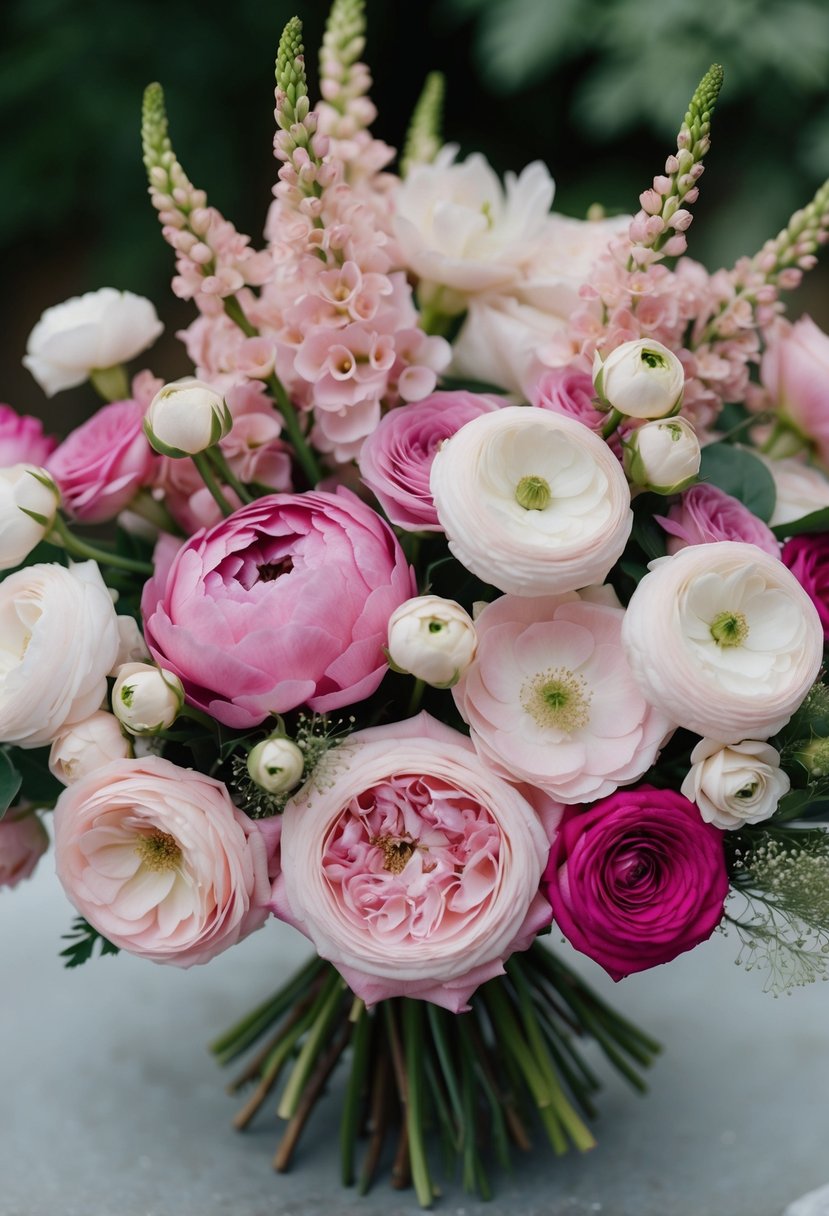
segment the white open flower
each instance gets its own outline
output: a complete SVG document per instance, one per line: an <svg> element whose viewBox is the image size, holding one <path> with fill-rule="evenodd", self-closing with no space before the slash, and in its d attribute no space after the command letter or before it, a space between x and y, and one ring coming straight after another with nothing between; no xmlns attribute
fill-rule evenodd
<svg viewBox="0 0 829 1216"><path fill-rule="evenodd" d="M773 478L776 492L775 507L768 526L775 527L792 523L815 511L829 508L829 479L820 469L794 457L775 460L761 457Z"/></svg>
<svg viewBox="0 0 829 1216"><path fill-rule="evenodd" d="M144 420L144 429L148 439L154 449L164 455L181 458L198 454L215 444L229 433L233 424L232 417L223 396L209 385L195 378L186 378L165 385L152 400Z"/></svg>
<svg viewBox="0 0 829 1216"><path fill-rule="evenodd" d="M254 782L270 794L280 794L287 793L299 784L303 774L305 762L304 754L296 742L284 736L273 736L262 741L253 747L248 755L247 766L249 775Z"/></svg>
<svg viewBox="0 0 829 1216"><path fill-rule="evenodd" d="M430 485L440 523L447 536L450 550L469 571L507 593L529 596L562 593L601 583L624 549L632 526L629 487L621 467L606 443L581 423L547 411L525 407L507 407L468 422L439 449L432 466Z"/></svg>
<svg viewBox="0 0 829 1216"><path fill-rule="evenodd" d="M133 358L151 345L164 329L150 300L122 290L104 288L68 300L45 311L30 334L23 363L48 396L83 383L93 371L109 369Z"/></svg>
<svg viewBox="0 0 829 1216"><path fill-rule="evenodd" d="M684 369L676 355L661 343L648 339L638 339L623 343L612 351L603 362L597 351L594 361L594 382L598 396L607 407L617 410L625 416L646 419L659 419L676 412L681 402L684 384Z"/></svg>
<svg viewBox="0 0 829 1216"><path fill-rule="evenodd" d="M780 800L790 789L789 777L780 769L780 756L776 749L764 742L749 739L727 745L712 739L702 739L691 752L692 766L680 787L682 794L698 806L703 819L723 829L733 829L763 821L773 814Z"/></svg>
<svg viewBox="0 0 829 1216"><path fill-rule="evenodd" d="M171 726L178 716L184 703L184 693L182 684L178 677L169 671L145 663L126 663L117 670L111 698L113 712L129 733L137 735L154 734Z"/></svg>
<svg viewBox="0 0 829 1216"><path fill-rule="evenodd" d="M389 619L388 636L388 655L394 667L433 686L446 688L456 683L474 657L477 641L475 625L469 615L457 602L434 595L411 598L398 607Z"/></svg>
<svg viewBox="0 0 829 1216"><path fill-rule="evenodd" d="M646 698L680 725L699 735L734 744L748 737L763 740L780 730L800 705L819 672L823 651L823 632L816 609L793 575L780 561L753 545L722 540L716 544L686 547L673 556L656 561L639 584L627 608L622 635L630 664Z"/></svg>
<svg viewBox="0 0 829 1216"><path fill-rule="evenodd" d="M58 489L46 470L26 463L0 469L0 570L10 569L20 564L51 529L60 501Z"/></svg>
<svg viewBox="0 0 829 1216"><path fill-rule="evenodd" d="M66 786L85 777L95 770L115 760L133 757L133 749L130 741L123 733L117 718L112 714L100 709L83 721L70 726L54 739L49 756L49 770Z"/></svg>
<svg viewBox="0 0 829 1216"><path fill-rule="evenodd" d="M701 461L701 446L693 428L684 418L677 418L650 421L635 429L624 442L624 465L629 479L638 486L665 495L678 493L692 483L698 475Z"/></svg>

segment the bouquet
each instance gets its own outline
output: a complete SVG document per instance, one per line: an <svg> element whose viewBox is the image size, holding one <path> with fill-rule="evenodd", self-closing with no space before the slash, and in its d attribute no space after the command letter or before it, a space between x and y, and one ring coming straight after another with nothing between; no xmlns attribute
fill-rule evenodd
<svg viewBox="0 0 829 1216"><path fill-rule="evenodd" d="M393 150L373 136L361 0L335 0L321 47L319 101L310 105L299 20L288 22L276 57L277 178L262 249L255 249L188 179L171 146L160 86L146 89L142 137L152 203L177 260L172 290L197 310L182 337L195 374L169 384L124 366L155 342L161 327L151 302L108 287L47 310L32 332L24 362L48 395L89 380L106 403L60 443L5 405L0 416L0 621L0 882L11 887L30 874L53 836L57 874L78 915L63 953L69 966L122 950L177 967L205 963L275 917L296 927L314 947L310 963L213 1044L222 1064L253 1051L233 1088L249 1090L234 1122L245 1128L273 1093L285 1127L274 1165L284 1168L338 1065L343 1183L370 1187L392 1136L392 1180L430 1207L436 1195L435 1137L469 1189L489 1194L489 1169L541 1128L554 1153L589 1148L597 1078L581 1046L588 1040L636 1087L658 1044L597 997L554 951L561 935L616 979L665 963L725 930L775 991L826 976L829 953L829 839L820 821L829 791L829 690L821 677L829 616L829 339L809 318L786 322L779 295L799 282L829 231L829 184L754 256L712 275L684 252L723 71L713 65L692 97L673 151L631 215L571 218L552 211L553 180L540 162L501 182L482 157L442 143L442 78L428 77L395 172Z"/></svg>

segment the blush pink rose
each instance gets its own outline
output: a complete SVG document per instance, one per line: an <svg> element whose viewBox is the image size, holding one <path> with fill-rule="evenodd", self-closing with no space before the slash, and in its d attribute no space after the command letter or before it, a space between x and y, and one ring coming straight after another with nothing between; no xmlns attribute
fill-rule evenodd
<svg viewBox="0 0 829 1216"><path fill-rule="evenodd" d="M155 456L142 430L144 411L134 399L106 404L88 420L69 434L50 457L45 466L58 484L64 506L73 517L87 523L97 523L112 519L128 505L138 490L150 481Z"/></svg>
<svg viewBox="0 0 829 1216"><path fill-rule="evenodd" d="M644 787L620 791L588 808L567 809L554 843L542 885L552 905L555 922L574 947L597 962L615 979L665 963L709 938L721 920L729 885L721 830L703 821L696 806L678 792Z"/></svg>
<svg viewBox="0 0 829 1216"><path fill-rule="evenodd" d="M183 769L160 757L118 760L99 768L66 789L57 802L54 814L57 874L71 902L96 930L120 948L155 961L184 967L206 962L262 925L268 914L268 847L256 824L233 805L224 785L192 769Z"/></svg>
<svg viewBox="0 0 829 1216"><path fill-rule="evenodd" d="M439 391L418 402L398 407L387 414L363 443L358 460L362 480L372 490L392 523L408 530L442 532L430 489L430 470L439 445L473 418L508 404L507 400L488 394L477 394L466 391Z"/></svg>
<svg viewBox="0 0 829 1216"><path fill-rule="evenodd" d="M22 880L31 876L39 860L49 847L49 837L40 819L25 807L17 807L8 811L0 821L0 887L13 888Z"/></svg>
<svg viewBox="0 0 829 1216"><path fill-rule="evenodd" d="M538 886L561 809L536 791L519 790L494 776L480 761L465 737L424 713L410 720L353 733L340 750L329 753L320 779L308 783L284 808L281 838L281 871L273 887L273 911L311 938L319 954L335 965L356 994L370 1004L394 996L410 996L462 1012L477 986L504 971L504 961L515 951L528 948L538 930L550 922L550 908Z"/></svg>
<svg viewBox="0 0 829 1216"><path fill-rule="evenodd" d="M761 382L781 415L815 445L817 456L824 466L829 466L829 337L807 315L792 324L779 319L770 333L761 365Z"/></svg>
<svg viewBox="0 0 829 1216"><path fill-rule="evenodd" d="M671 507L666 517L660 516L655 517L670 538L667 544L668 553L673 554L688 546L727 541L735 541L753 544L776 558L780 556L780 545L770 528L737 499L712 484L697 484L682 493L680 501Z"/></svg>
<svg viewBox="0 0 829 1216"><path fill-rule="evenodd" d="M6 468L21 463L31 464L40 467L44 466L49 456L58 444L54 437L44 435L41 421L33 416L19 415L10 405L0 404L0 468Z"/></svg>
<svg viewBox="0 0 829 1216"><path fill-rule="evenodd" d="M388 667L383 651L390 616L399 605L416 594L415 578L390 527L372 509L343 489L336 494L317 492L265 496L191 538L171 557L169 543L156 550L156 574L145 586L142 601L146 643L157 662L182 680L187 700L227 725L245 728L303 704L322 713L361 701L377 689Z"/></svg>
<svg viewBox="0 0 829 1216"><path fill-rule="evenodd" d="M809 596L817 610L824 633L825 640L829 641L829 533L796 536L785 543L782 552L782 560Z"/></svg>

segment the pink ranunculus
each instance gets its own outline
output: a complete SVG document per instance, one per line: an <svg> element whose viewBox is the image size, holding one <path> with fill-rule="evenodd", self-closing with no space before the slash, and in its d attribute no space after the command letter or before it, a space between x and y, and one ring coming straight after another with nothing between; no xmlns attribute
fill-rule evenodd
<svg viewBox="0 0 829 1216"><path fill-rule="evenodd" d="M353 733L341 749L328 754L322 772L286 805L281 827L281 873L273 885L273 911L310 937L320 955L333 963L356 993L369 1004L400 994L427 1000L459 1013L479 984L503 972L503 963L514 951L526 949L550 917L550 906L537 889L561 809L538 792L518 789L497 778L481 762L464 736L424 713L410 720Z"/></svg>
<svg viewBox="0 0 829 1216"><path fill-rule="evenodd" d="M829 533L800 535L787 541L782 550L782 559L812 600L818 613L825 637L829 642Z"/></svg>
<svg viewBox="0 0 829 1216"><path fill-rule="evenodd" d="M669 533L667 551L673 554L688 546L727 541L735 541L753 544L775 557L780 557L780 544L768 526L755 515L740 501L714 485L701 483L693 486L682 493L680 501L671 507L666 517L660 516L655 517L665 532Z"/></svg>
<svg viewBox="0 0 829 1216"><path fill-rule="evenodd" d="M142 430L144 410L135 400L124 400L105 405L84 423L69 434L47 461L46 467L59 485L63 504L72 516L86 523L97 523L112 519L127 506L138 490L150 480L155 456Z"/></svg>
<svg viewBox="0 0 829 1216"><path fill-rule="evenodd" d="M184 967L206 962L262 925L268 914L268 845L255 823L233 805L223 784L195 770L181 768L158 756L118 760L95 770L63 791L54 811L56 871L69 899L94 928L123 950L157 961Z"/></svg>
<svg viewBox="0 0 829 1216"><path fill-rule="evenodd" d="M45 465L48 458L57 445L57 440L53 437L44 435L42 422L33 416L19 415L10 405L0 404L0 469L23 463L30 464L41 467Z"/></svg>
<svg viewBox="0 0 829 1216"><path fill-rule="evenodd" d="M22 880L31 876L40 858L48 849L49 837L40 819L26 807L17 807L8 811L0 821L0 887L13 888Z"/></svg>
<svg viewBox="0 0 829 1216"><path fill-rule="evenodd" d="M267 495L189 539L168 563L169 545L156 552L156 574L145 586L142 601L146 641L156 661L182 679L188 701L228 725L245 728L303 704L322 713L358 702L376 690L388 667L383 651L391 612L417 592L414 576L390 527L370 508L348 492Z"/></svg>
<svg viewBox="0 0 829 1216"><path fill-rule="evenodd" d="M829 337L807 316L803 316L793 325L781 319L776 322L769 336L761 365L761 382L783 418L791 422L795 428L815 444L817 456L825 467L829 467Z"/></svg>
<svg viewBox="0 0 829 1216"><path fill-rule="evenodd" d="M729 885L721 830L703 821L696 806L676 791L645 786L618 792L588 808L567 809L549 858L543 887L553 907L554 921L575 948L595 960L615 979L662 964L708 939L721 919Z"/></svg>
<svg viewBox="0 0 829 1216"><path fill-rule="evenodd" d="M396 408L386 415L363 443L358 461L363 482L374 492L391 522L408 530L441 532L429 484L431 466L439 445L473 418L508 404L506 400L490 394L478 394L466 391L438 391L418 402Z"/></svg>

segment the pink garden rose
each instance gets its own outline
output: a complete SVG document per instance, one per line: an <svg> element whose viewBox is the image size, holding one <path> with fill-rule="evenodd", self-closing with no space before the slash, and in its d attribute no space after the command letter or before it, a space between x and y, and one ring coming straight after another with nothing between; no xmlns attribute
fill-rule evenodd
<svg viewBox="0 0 829 1216"><path fill-rule="evenodd" d="M169 540L156 549L156 574L145 586L142 602L146 641L156 661L183 681L187 700L227 725L245 728L303 704L321 713L356 703L375 691L387 669L383 648L392 611L417 592L414 576L390 527L370 508L346 490L333 494L317 492L265 496L191 538L173 555Z"/></svg>
<svg viewBox="0 0 829 1216"><path fill-rule="evenodd" d="M780 556L780 545L770 528L737 499L714 485L701 483L693 486L682 493L680 501L670 508L667 517L655 516L665 532L669 533L667 549L671 555L687 546L727 541L738 541L754 544L776 558Z"/></svg>
<svg viewBox="0 0 829 1216"><path fill-rule="evenodd" d="M124 400L105 405L83 424L70 433L48 460L46 467L58 484L64 506L72 516L86 523L97 523L112 519L127 506L139 489L150 480L155 457L142 430L143 409L135 400Z"/></svg>
<svg viewBox="0 0 829 1216"><path fill-rule="evenodd" d="M591 372L574 364L546 370L530 391L529 398L530 404L577 420L599 433L607 419L607 414L596 408L595 401L596 395Z"/></svg>
<svg viewBox="0 0 829 1216"><path fill-rule="evenodd" d="M544 877L544 889L552 905L555 922L574 947L597 962L615 979L667 962L709 938L720 921L729 887L722 832L702 819L695 805L677 792L646 787L620 791L588 808L569 808L562 821Z"/></svg>
<svg viewBox="0 0 829 1216"><path fill-rule="evenodd" d="M26 807L17 807L8 811L0 821L0 887L13 888L22 880L31 876L40 858L48 848L49 837L40 819Z"/></svg>
<svg viewBox="0 0 829 1216"><path fill-rule="evenodd" d="M829 533L798 536L787 541L782 550L782 560L791 571L809 596L817 610L824 633L825 640L829 641Z"/></svg>
<svg viewBox="0 0 829 1216"><path fill-rule="evenodd" d="M54 811L56 871L69 899L94 928L120 948L155 961L184 967L206 962L262 925L268 916L268 848L256 824L234 806L223 784L192 769L183 769L160 757L117 760L98 769L65 789Z"/></svg>
<svg viewBox="0 0 829 1216"><path fill-rule="evenodd" d="M528 948L539 929L550 922L550 906L537 889L561 809L535 791L519 790L496 777L480 762L467 738L424 713L407 721L357 732L323 761L323 770L284 809L281 840L281 872L272 889L275 914L303 931L367 1004L402 995L430 1001L456 1012L463 1011L477 986L504 971L504 961L515 951Z"/></svg>
<svg viewBox="0 0 829 1216"><path fill-rule="evenodd" d="M824 466L829 467L829 338L807 315L792 325L782 319L777 321L768 339L761 366L761 381L782 417L793 425L795 429L815 444L817 456Z"/></svg>
<svg viewBox="0 0 829 1216"><path fill-rule="evenodd" d="M58 443L54 437L44 435L42 422L35 417L17 414L13 408L5 404L0 404L0 469L23 463L42 467Z"/></svg>
<svg viewBox="0 0 829 1216"><path fill-rule="evenodd" d="M438 391L418 402L398 407L387 414L364 442L359 455L359 464L362 480L373 491L391 522L408 530L442 532L429 485L431 467L438 447L471 419L507 404L506 400L490 394L478 394L466 391Z"/></svg>

